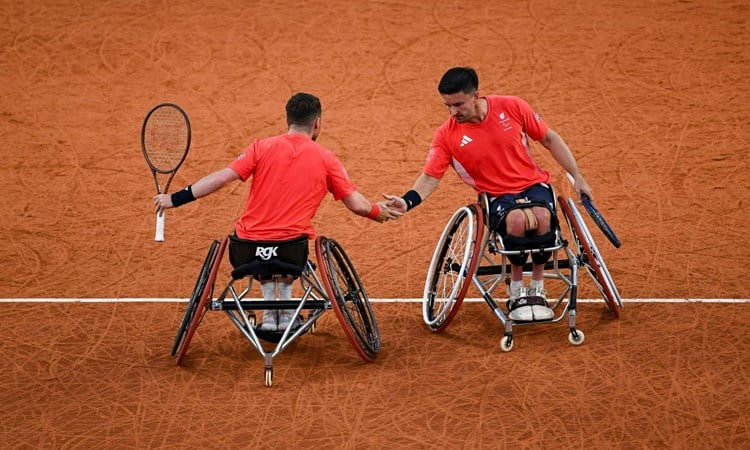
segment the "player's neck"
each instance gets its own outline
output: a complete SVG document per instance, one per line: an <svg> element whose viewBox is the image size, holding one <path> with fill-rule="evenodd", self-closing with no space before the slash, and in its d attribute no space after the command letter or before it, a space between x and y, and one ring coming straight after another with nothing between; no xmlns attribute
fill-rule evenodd
<svg viewBox="0 0 750 450"><path fill-rule="evenodd" d="M287 134L290 135L300 135L305 136L311 139L312 139L312 131L310 130L302 129L291 127L288 130Z"/></svg>
<svg viewBox="0 0 750 450"><path fill-rule="evenodd" d="M476 115L467 121L468 123L475 124L479 124L484 120L488 113L488 103L487 98L481 97L477 100L476 107Z"/></svg>

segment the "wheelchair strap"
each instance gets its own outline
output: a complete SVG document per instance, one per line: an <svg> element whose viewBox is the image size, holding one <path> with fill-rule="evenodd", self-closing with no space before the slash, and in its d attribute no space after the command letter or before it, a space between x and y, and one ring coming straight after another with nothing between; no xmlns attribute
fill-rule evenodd
<svg viewBox="0 0 750 450"><path fill-rule="evenodd" d="M523 208L520 210L524 213L526 220L526 231L536 230L538 227L538 221L531 208Z"/></svg>
<svg viewBox="0 0 750 450"><path fill-rule="evenodd" d="M302 272L303 267L276 259L272 259L267 261L261 260L256 260L240 265L231 272L232 279L238 280L250 275L263 278L275 275L290 276L298 277Z"/></svg>

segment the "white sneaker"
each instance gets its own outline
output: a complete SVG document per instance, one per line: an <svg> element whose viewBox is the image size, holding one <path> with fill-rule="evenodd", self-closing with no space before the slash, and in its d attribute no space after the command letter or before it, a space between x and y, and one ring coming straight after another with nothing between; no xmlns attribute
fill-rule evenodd
<svg viewBox="0 0 750 450"><path fill-rule="evenodd" d="M287 329L290 325L295 318L296 320L295 314L295 310L280 310L279 312L278 327L278 331L283 331ZM291 326L295 326L298 324L296 323Z"/></svg>
<svg viewBox="0 0 750 450"><path fill-rule="evenodd" d="M527 290L527 295L529 296L540 297L545 299L546 301L546 290L544 289L544 285L540 285L533 283L532 283Z"/></svg>
<svg viewBox="0 0 750 450"><path fill-rule="evenodd" d="M525 286L522 285L515 288L509 285L508 289L509 299L507 305L509 312L509 317L511 320L528 322L533 320L533 314L532 307L526 304L527 290Z"/></svg>
<svg viewBox="0 0 750 450"><path fill-rule="evenodd" d="M262 321L259 327L260 330L267 331L277 331L278 327L279 315L278 310L263 310L263 316Z"/></svg>
<svg viewBox="0 0 750 450"><path fill-rule="evenodd" d="M536 303L531 306L533 318L534 321L544 321L554 319L554 311L547 305L546 296L546 291L543 285L537 285L532 283L527 291L527 295L530 297L535 297L542 300L541 304Z"/></svg>
<svg viewBox="0 0 750 450"><path fill-rule="evenodd" d="M508 291L509 301L513 302L518 299L527 295L527 288L523 285L518 286L514 287L512 284L508 286Z"/></svg>
<svg viewBox="0 0 750 450"><path fill-rule="evenodd" d="M509 313L508 315L511 320L522 322L530 322L534 320L533 310L533 306L528 304L528 297L524 296L508 302Z"/></svg>

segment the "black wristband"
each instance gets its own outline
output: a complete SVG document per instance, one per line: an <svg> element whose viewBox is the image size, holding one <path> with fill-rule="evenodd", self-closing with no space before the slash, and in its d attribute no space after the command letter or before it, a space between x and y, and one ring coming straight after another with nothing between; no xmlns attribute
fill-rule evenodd
<svg viewBox="0 0 750 450"><path fill-rule="evenodd" d="M171 194L171 200L174 207L178 207L185 204L196 200L192 192L192 186L190 185L185 188L175 193Z"/></svg>
<svg viewBox="0 0 750 450"><path fill-rule="evenodd" d="M401 197L406 203L407 207L407 211L408 211L417 206L422 202L422 199L418 192L414 190L410 190Z"/></svg>

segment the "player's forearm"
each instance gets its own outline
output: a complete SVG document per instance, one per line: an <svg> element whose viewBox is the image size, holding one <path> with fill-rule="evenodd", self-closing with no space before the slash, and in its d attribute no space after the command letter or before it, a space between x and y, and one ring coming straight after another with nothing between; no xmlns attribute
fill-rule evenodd
<svg viewBox="0 0 750 450"><path fill-rule="evenodd" d="M341 200L347 208L355 214L362 216L367 216L371 212L372 208L372 203L359 192L356 191L351 194L343 199Z"/></svg>
<svg viewBox="0 0 750 450"><path fill-rule="evenodd" d="M200 198L212 193L233 181L234 181L240 178L231 168L225 168L212 173L202 178L191 186L192 192L195 198Z"/></svg>
<svg viewBox="0 0 750 450"><path fill-rule="evenodd" d="M549 151L558 164L576 179L581 178L582 175L575 159L567 144L557 133L552 130L549 130L546 136L541 142Z"/></svg>
<svg viewBox="0 0 750 450"><path fill-rule="evenodd" d="M573 184L576 191L579 195L585 195L593 199L593 192L582 174L572 153L567 145L562 138L553 131L549 130L546 136L541 142L550 152L555 160L560 164L573 179Z"/></svg>
<svg viewBox="0 0 750 450"><path fill-rule="evenodd" d="M437 189L440 179L421 173L410 190L400 197L394 195L384 194L384 196L388 201L388 205L401 213L408 211L419 205L424 200L428 197Z"/></svg>
<svg viewBox="0 0 750 450"><path fill-rule="evenodd" d="M440 179L430 176L422 172L413 185L412 190L416 191L420 196L422 201L426 200L437 188L440 181Z"/></svg>

